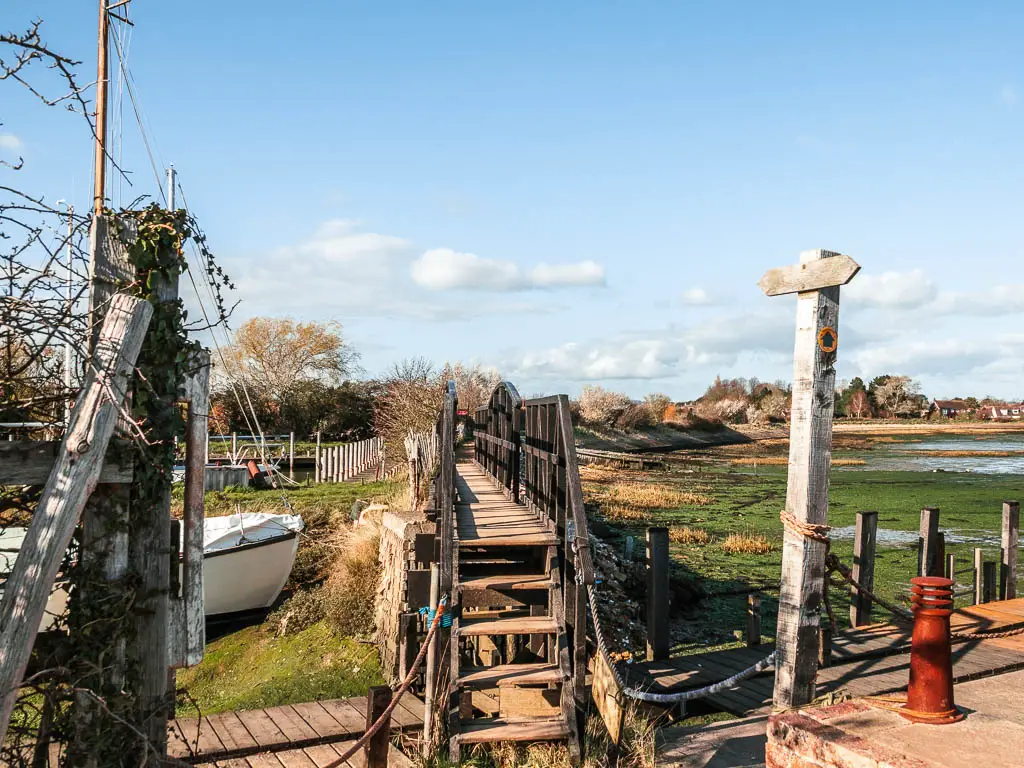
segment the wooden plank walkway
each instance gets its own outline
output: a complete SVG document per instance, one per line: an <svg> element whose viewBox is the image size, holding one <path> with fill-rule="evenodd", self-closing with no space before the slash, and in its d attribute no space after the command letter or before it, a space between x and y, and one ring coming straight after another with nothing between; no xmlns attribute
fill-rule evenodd
<svg viewBox="0 0 1024 768"><path fill-rule="evenodd" d="M456 521L459 544L464 547L503 546L540 546L557 544L557 537L543 526L534 514L524 506L510 500L496 487L482 467L471 460L460 457L457 467L456 486L457 497L456 510Z"/></svg>
<svg viewBox="0 0 1024 768"><path fill-rule="evenodd" d="M198 768L324 768L328 766L335 768L365 768L365 760L361 752L349 758L343 763L338 763L339 758L350 748L354 740L325 744L298 749L254 754L246 757L224 759L198 764ZM389 768L414 768L415 764L412 760L392 746L389 752L388 761Z"/></svg>
<svg viewBox="0 0 1024 768"><path fill-rule="evenodd" d="M874 625L865 628L845 630L833 642L832 666L818 670L817 693L821 695L841 690L856 698L906 689L909 673L910 628L891 625ZM630 684L658 692L700 687L728 677L746 668L772 651L774 646L766 645L755 648L741 648L672 659L666 662L636 664L626 667ZM1024 639L1024 635L1011 638L953 641L954 681L961 682L1024 667ZM1024 598L959 608L950 621L955 630L970 631L1006 629L1024 625ZM774 673L770 670L706 700L714 706L738 716L765 714L771 709L774 680Z"/></svg>
<svg viewBox="0 0 1024 768"><path fill-rule="evenodd" d="M202 765L263 766L277 767L273 759L281 759L286 751L302 753L312 748L317 755L330 755L330 749L321 749L356 739L365 731L367 701L365 696L347 699L327 700L257 710L226 712L198 718L180 718L169 723L168 757ZM402 697L392 716L392 731L414 731L422 728L424 709L423 702L410 693ZM320 765L325 763L301 761L299 756L285 766ZM266 753L274 753L276 758L267 757Z"/></svg>

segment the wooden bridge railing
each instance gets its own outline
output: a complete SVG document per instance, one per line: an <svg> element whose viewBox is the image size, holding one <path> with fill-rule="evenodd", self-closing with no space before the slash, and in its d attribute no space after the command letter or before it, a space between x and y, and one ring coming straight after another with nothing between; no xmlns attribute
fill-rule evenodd
<svg viewBox="0 0 1024 768"><path fill-rule="evenodd" d="M585 708L587 586L596 583L589 543L589 535L568 399L565 394L522 401L512 383L502 382L495 390L488 403L477 410L474 425L475 459L513 499L524 503L557 535L564 615L570 654L571 690L578 709Z"/></svg>
<svg viewBox="0 0 1024 768"><path fill-rule="evenodd" d="M455 478L455 458L454 454L455 432L455 424L458 398L454 381L448 381L445 386L444 400L435 428L440 448L437 474L434 478L434 497L437 513L437 523L440 541L440 585L442 594L447 593L452 587L454 520Z"/></svg>

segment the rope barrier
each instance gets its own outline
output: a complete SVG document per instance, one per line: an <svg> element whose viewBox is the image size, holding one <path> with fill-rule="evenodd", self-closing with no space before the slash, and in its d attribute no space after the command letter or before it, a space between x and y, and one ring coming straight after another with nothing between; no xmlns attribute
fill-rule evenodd
<svg viewBox="0 0 1024 768"><path fill-rule="evenodd" d="M356 754L382 728L384 723L390 720L391 715L402 697L413 683L420 667L425 659L430 642L438 627L441 623L441 618L447 613L444 609L448 600L447 594L440 601L421 648L408 674L394 694L390 703L380 716L350 748L336 760L324 766L324 768L339 768L345 764L348 759Z"/></svg>

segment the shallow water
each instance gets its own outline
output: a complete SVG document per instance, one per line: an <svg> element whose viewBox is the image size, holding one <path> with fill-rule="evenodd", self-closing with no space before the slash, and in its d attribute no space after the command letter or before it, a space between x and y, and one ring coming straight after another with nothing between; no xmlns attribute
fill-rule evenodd
<svg viewBox="0 0 1024 768"><path fill-rule="evenodd" d="M989 530L976 530L939 527L943 533L947 544L967 544L984 547L1000 546L1000 533ZM878 528L876 534L876 540L879 545L894 547L917 547L919 540L919 531L912 531ZM829 534L834 540L853 540L855 533L855 526L833 527Z"/></svg>
<svg viewBox="0 0 1024 768"><path fill-rule="evenodd" d="M859 456L866 461L866 465L835 468L844 471L870 470L934 472L966 472L986 474L1024 474L1024 455L1007 457L988 457L981 455L966 457L937 457L913 454L931 451L1024 451L1024 434L1001 434L992 436L966 437L960 436L940 437L929 437L920 442L881 444Z"/></svg>

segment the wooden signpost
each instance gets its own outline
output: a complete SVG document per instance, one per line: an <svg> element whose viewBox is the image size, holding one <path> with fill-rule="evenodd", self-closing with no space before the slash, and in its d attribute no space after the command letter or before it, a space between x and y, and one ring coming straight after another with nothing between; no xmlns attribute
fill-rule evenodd
<svg viewBox="0 0 1024 768"><path fill-rule="evenodd" d="M825 542L806 533L827 524L836 356L838 345L838 318L840 286L849 282L861 268L852 258L826 250L803 251L798 265L770 270L758 283L768 296L797 293L797 305L789 467L785 513L796 522L785 527L778 619L774 703L777 708L803 706L814 699L818 655L820 618L825 585L824 572Z"/></svg>

